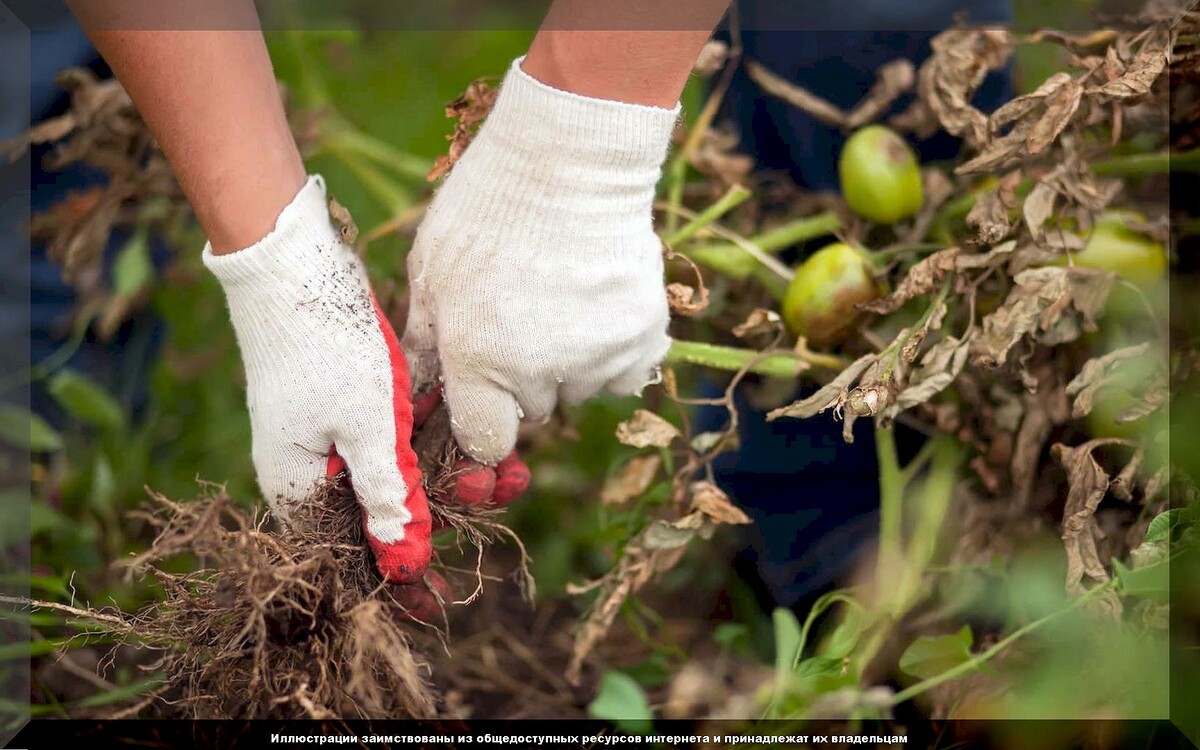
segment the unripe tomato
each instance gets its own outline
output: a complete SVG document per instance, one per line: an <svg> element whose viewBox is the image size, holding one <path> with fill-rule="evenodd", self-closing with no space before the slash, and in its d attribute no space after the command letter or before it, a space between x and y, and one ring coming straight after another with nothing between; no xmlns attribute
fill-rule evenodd
<svg viewBox="0 0 1200 750"><path fill-rule="evenodd" d="M882 289L872 274L870 264L863 252L843 243L833 243L819 250L805 260L797 269L784 297L782 312L785 322L792 333L805 337L811 346L822 348L831 346L843 340L858 327L865 315L855 306L874 300L882 294Z"/></svg>
<svg viewBox="0 0 1200 750"><path fill-rule="evenodd" d="M1059 261L1059 265L1067 265L1069 261L1080 267L1092 268L1115 273L1121 278L1137 286L1155 308L1163 306L1167 298L1166 277L1168 261L1166 251L1163 245L1129 227L1129 223L1146 220L1136 213L1115 211L1103 214L1098 218L1081 251L1073 253L1070 260L1065 256ZM1137 293L1118 284L1112 290L1107 307L1109 313L1124 318L1145 315L1145 308Z"/></svg>
<svg viewBox="0 0 1200 750"><path fill-rule="evenodd" d="M852 210L863 217L876 222L891 224L916 214L923 203L923 188L917 157L907 142L893 131L881 125L870 125L855 132L846 142L839 159L839 174L843 197Z"/></svg>
<svg viewBox="0 0 1200 750"><path fill-rule="evenodd" d="M1097 220L1083 250L1072 254L1075 265L1113 272L1143 289L1151 289L1165 278L1167 267L1167 255L1163 245L1129 227L1128 222L1145 220L1133 213L1112 212L1101 215Z"/></svg>

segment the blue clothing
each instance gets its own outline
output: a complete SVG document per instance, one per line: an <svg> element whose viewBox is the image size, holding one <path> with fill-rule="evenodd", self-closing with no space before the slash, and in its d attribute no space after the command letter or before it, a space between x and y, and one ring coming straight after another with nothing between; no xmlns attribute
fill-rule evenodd
<svg viewBox="0 0 1200 750"><path fill-rule="evenodd" d="M740 450L720 457L714 467L719 484L752 516L744 558L755 568L768 604L806 608L813 598L843 579L862 551L873 543L878 523L878 472L870 420L859 421L852 446L843 443L840 423L827 414L804 420L786 419L771 423L747 403L744 392L738 394ZM892 0L740 0L738 4L744 55L843 109L852 108L873 84L877 67L903 56L918 65L929 55L929 39L952 24L955 13L966 10L970 21L1005 23L1011 19L1010 0L934 0L924 3L903 3ZM796 183L812 190L838 190L837 159L846 135L775 97L768 96L740 69L735 75L723 107L723 119L737 128L743 152L753 155L760 170L787 172ZM973 101L987 112L1010 97L1010 70L990 75ZM945 133L915 144L924 162L954 157L959 142ZM919 448L920 436L901 428L896 437L902 460ZM720 429L727 419L723 409L705 409L700 415L700 429ZM911 94L896 103L892 111L899 111L911 102ZM813 391L811 386L796 394L797 399Z"/></svg>
<svg viewBox="0 0 1200 750"><path fill-rule="evenodd" d="M48 3L28 23L34 28L30 33L30 65L27 72L17 68L0 69L0 91L26 90L30 101L29 122L18 108L9 109L0 121L0 139L16 135L34 123L62 114L69 107L69 97L55 82L55 75L64 68L75 66L89 67L101 78L111 75L65 6ZM35 364L47 358L69 339L78 298L72 286L64 280L60 266L48 258L45 245L26 246L19 227L0 238L0 258L28 252L28 299L7 295L0 319L5 335L30 342L29 362ZM134 413L144 405L149 360L162 339L161 322L145 311L124 324L111 341L101 341L89 333L65 366L85 372L108 387L121 403ZM80 163L58 170L47 170L43 164L52 147L36 146L31 150L28 191L29 209L34 214L45 211L72 193L106 183L107 175ZM43 389L35 384L30 393L32 410L55 422L61 422L64 416ZM114 231L105 249L109 261L129 238L128 232ZM155 242L154 255L159 264L165 259L166 249ZM8 307L28 304L28 315ZM11 80L27 74L28 81ZM111 263L104 263L105 274L111 269Z"/></svg>

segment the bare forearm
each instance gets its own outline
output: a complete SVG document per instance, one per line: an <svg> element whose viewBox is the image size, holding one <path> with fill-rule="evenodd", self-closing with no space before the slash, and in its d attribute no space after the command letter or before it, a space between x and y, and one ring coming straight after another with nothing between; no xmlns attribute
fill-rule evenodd
<svg viewBox="0 0 1200 750"><path fill-rule="evenodd" d="M555 0L522 65L528 74L549 85L586 96L670 108L679 98L694 61L729 4L729 0L686 0L651 2L644 0L611 0L601 3L590 0Z"/></svg>
<svg viewBox="0 0 1200 750"><path fill-rule="evenodd" d="M278 215L304 184L305 171L286 119L262 33L256 29L227 31L131 31L103 30L95 26L87 29L92 40L129 93L162 148L216 253L227 253L252 244L270 232ZM81 18L96 17L109 0L73 0L72 5Z"/></svg>

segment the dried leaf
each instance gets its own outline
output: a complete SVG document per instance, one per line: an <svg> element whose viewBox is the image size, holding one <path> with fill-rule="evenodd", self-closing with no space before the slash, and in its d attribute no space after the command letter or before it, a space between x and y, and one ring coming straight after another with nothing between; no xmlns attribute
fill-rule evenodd
<svg viewBox="0 0 1200 750"><path fill-rule="evenodd" d="M954 174L963 175L984 172L995 172L1024 157L1027 149L1026 140L1033 124L1026 120L1016 122L1010 131L1004 136L991 140L978 155L957 167Z"/></svg>
<svg viewBox="0 0 1200 750"><path fill-rule="evenodd" d="M840 109L826 100L779 76L756 61L746 60L745 69L750 78L758 84L766 93L779 98L805 112L824 124L830 126L843 126L846 121L846 114Z"/></svg>
<svg viewBox="0 0 1200 750"><path fill-rule="evenodd" d="M605 505L619 505L643 494L650 485L661 466L661 457L656 453L632 458L622 469L606 481L600 493L601 503Z"/></svg>
<svg viewBox="0 0 1200 750"><path fill-rule="evenodd" d="M876 81L866 95L845 118L844 127L849 130L853 130L873 121L888 110L898 97L910 90L914 85L916 73L912 64L908 59L901 58L885 64L876 70Z"/></svg>
<svg viewBox="0 0 1200 750"><path fill-rule="evenodd" d="M1121 348L1102 356L1088 360L1077 375L1067 384L1065 391L1067 396L1073 398L1072 417L1077 419L1085 416L1091 412L1096 394L1103 388L1120 378L1121 365L1132 360L1138 360L1148 353L1151 346L1149 342L1140 345Z"/></svg>
<svg viewBox="0 0 1200 750"><path fill-rule="evenodd" d="M1085 576L1097 582L1104 582L1110 579L1097 550L1097 542L1103 534L1094 516L1096 509L1108 490L1110 478L1093 456L1093 451L1100 446L1115 442L1111 439L1097 439L1074 448L1059 443L1052 448L1052 453L1067 472L1069 487L1064 513L1062 538L1066 549L1068 564L1066 583L1069 591L1079 594L1086 590L1083 580Z"/></svg>
<svg viewBox="0 0 1200 750"><path fill-rule="evenodd" d="M711 431L696 434L690 442L690 446L693 451L701 455L706 454L713 450L723 443L727 445L731 442L736 442L736 433Z"/></svg>
<svg viewBox="0 0 1200 750"><path fill-rule="evenodd" d="M1142 393L1138 402L1124 409L1115 416L1114 421L1119 424L1124 424L1138 420L1156 411L1169 400L1169 391L1167 373L1161 370L1157 377L1149 383Z"/></svg>
<svg viewBox="0 0 1200 750"><path fill-rule="evenodd" d="M694 538L699 527L699 521L703 519L699 513L694 513L673 523L661 520L657 520L650 524L643 532L640 541L646 550L659 550L679 548L685 545Z"/></svg>
<svg viewBox="0 0 1200 750"><path fill-rule="evenodd" d="M809 397L772 411L767 414L767 421L773 421L781 417L807 418L834 407L840 394L848 391L849 387L877 358L875 354L868 354L855 361L832 380Z"/></svg>
<svg viewBox="0 0 1200 750"><path fill-rule="evenodd" d="M988 367L998 367L1007 361L1008 352L1026 335L1044 344L1053 345L1073 340L1085 331L1095 330L1095 319L1102 311L1113 281L1113 276L1092 269L1048 267L1025 270L1015 276L1016 284L1001 307L983 319L981 332L972 340L971 350L974 361Z"/></svg>
<svg viewBox="0 0 1200 750"><path fill-rule="evenodd" d="M1138 472L1144 459L1145 453L1143 449L1139 448L1129 462L1123 468L1116 478L1111 481L1110 488L1114 496L1121 500L1128 501L1132 500L1132 491L1134 479Z"/></svg>
<svg viewBox="0 0 1200 750"><path fill-rule="evenodd" d="M1059 72L1051 76L1032 92L1014 98L996 109L989 118L989 126L993 133L999 132L1004 126L1024 117L1034 111L1049 98L1056 95L1073 80L1069 73Z"/></svg>
<svg viewBox="0 0 1200 750"><path fill-rule="evenodd" d="M332 220L339 230L343 242L350 246L354 246L358 238L359 230L350 213L335 197L330 196L329 203L329 212Z"/></svg>
<svg viewBox="0 0 1200 750"><path fill-rule="evenodd" d="M693 317L701 313L709 306L709 293L707 288L701 284L699 291L688 285L678 282L673 282L666 285L669 307L672 313L686 317Z"/></svg>
<svg viewBox="0 0 1200 750"><path fill-rule="evenodd" d="M691 483L690 489L692 500L692 510L701 512L715 523L737 525L751 523L751 519L739 508L733 504L727 494L711 482L705 481Z"/></svg>
<svg viewBox="0 0 1200 750"><path fill-rule="evenodd" d="M618 440L623 444L638 448L655 447L668 447L673 440L682 437L680 430L663 418L656 414L647 410L639 409L634 414L632 418L618 425L615 433Z"/></svg>
<svg viewBox="0 0 1200 750"><path fill-rule="evenodd" d="M704 134L696 147L688 155L689 163L700 173L716 177L723 185L730 186L744 183L754 168L754 158L747 154L735 152L740 142L735 133L709 128Z"/></svg>
<svg viewBox="0 0 1200 750"><path fill-rule="evenodd" d="M994 247L986 253L963 253L955 258L956 270L965 270L991 267L1002 263L1008 255L1012 253L1017 246L1017 240L1010 240Z"/></svg>
<svg viewBox="0 0 1200 750"><path fill-rule="evenodd" d="M1044 236L1043 227L1047 220L1053 215L1058 193L1051 181L1043 180L1036 184L1027 197L1023 206L1024 219L1032 237L1037 242L1041 242Z"/></svg>
<svg viewBox="0 0 1200 750"><path fill-rule="evenodd" d="M986 193L978 199L965 219L966 223L976 229L975 244L988 245L1001 241L1011 231L1012 225L1009 219L1009 210L1004 203L997 189Z"/></svg>
<svg viewBox="0 0 1200 750"><path fill-rule="evenodd" d="M915 369L909 379L907 387L899 393L893 406L888 413L892 418L900 412L928 401L951 385L961 372L966 362L970 344L970 336L960 340L949 335L930 348L923 357L919 367Z"/></svg>
<svg viewBox="0 0 1200 750"><path fill-rule="evenodd" d="M1171 43L1171 31L1167 28L1159 28L1154 31L1142 44L1134 58L1121 76L1098 87L1094 87L1088 90L1088 95L1098 95L1115 99L1124 99L1143 95L1149 92L1153 84L1164 71L1166 67Z"/></svg>
<svg viewBox="0 0 1200 750"><path fill-rule="evenodd" d="M905 277L889 295L860 306L862 310L880 314L889 314L899 309L904 303L917 296L926 294L936 288L947 273L955 268L955 258L962 252L960 247L950 247L932 254L913 265Z"/></svg>
<svg viewBox="0 0 1200 750"><path fill-rule="evenodd" d="M495 103L498 89L489 85L485 79L478 79L469 85L464 94L449 104L445 110L446 116L457 120L454 130L446 139L451 142L448 153L437 158L433 167L425 178L431 182L439 179L447 173L462 156Z"/></svg>
<svg viewBox="0 0 1200 750"><path fill-rule="evenodd" d="M729 47L725 42L718 40L711 40L705 44L693 65L693 73L703 77L710 76L725 66L729 56Z"/></svg>
<svg viewBox="0 0 1200 750"><path fill-rule="evenodd" d="M1046 100L1046 109L1042 116L1033 126L1027 137L1028 153L1032 155L1040 153L1057 139L1079 107L1083 91L1082 86L1073 80L1069 80Z"/></svg>
<svg viewBox="0 0 1200 750"><path fill-rule="evenodd" d="M969 102L989 71L1003 66L1011 54L1013 46L1009 33L1002 29L968 29L956 28L942 32L931 40L932 54L920 69L918 90L922 101L931 109L947 132L965 139L968 143L977 147L987 142L989 135L987 118Z"/></svg>
<svg viewBox="0 0 1200 750"><path fill-rule="evenodd" d="M755 308L744 321L732 328L732 333L739 338L743 339L763 335L773 335L780 331L782 324L782 318L777 312L763 308Z"/></svg>

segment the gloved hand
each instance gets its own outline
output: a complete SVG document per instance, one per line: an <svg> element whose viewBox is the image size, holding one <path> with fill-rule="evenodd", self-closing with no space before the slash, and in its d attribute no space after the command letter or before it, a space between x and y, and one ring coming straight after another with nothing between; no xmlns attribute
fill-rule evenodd
<svg viewBox="0 0 1200 750"><path fill-rule="evenodd" d="M584 97L548 87L522 72L519 58L506 76L490 116L434 198L409 256L410 310L404 341L419 391L441 374L457 443L471 457L492 465L512 452L520 418L537 421L549 416L559 399L575 404L604 389L632 395L657 378L657 366L671 343L666 332L669 316L663 281L662 245L652 229L652 201L678 111Z"/></svg>
<svg viewBox="0 0 1200 750"><path fill-rule="evenodd" d="M342 240L330 218L323 179L313 176L280 215L273 231L258 243L232 254L216 255L206 246L202 258L223 285L246 371L255 465L261 490L276 515L286 522L293 504L305 500L318 483L349 467L356 496L361 504L365 528L380 573L389 583L410 584L422 579L431 557L431 518L411 442L414 418L408 365L395 334L374 297L361 260ZM522 465L509 465L502 492L493 497L496 470L462 465L455 491L466 502L506 502L523 490L529 473Z"/></svg>

